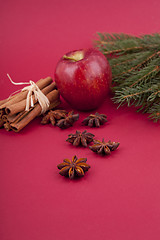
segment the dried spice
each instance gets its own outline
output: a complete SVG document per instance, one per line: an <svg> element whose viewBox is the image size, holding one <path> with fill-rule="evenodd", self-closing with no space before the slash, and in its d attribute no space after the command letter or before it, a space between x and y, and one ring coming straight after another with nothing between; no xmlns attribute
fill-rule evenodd
<svg viewBox="0 0 160 240"><path fill-rule="evenodd" d="M111 151L115 150L119 145L121 143L117 142L111 142L110 140L107 142L103 141L105 140L103 138L102 141L96 140L94 140L94 144L93 145L89 147L92 151L102 155L109 155Z"/></svg>
<svg viewBox="0 0 160 240"><path fill-rule="evenodd" d="M5 122L4 125L4 129L5 127L6 131L10 131L11 129L10 123L9 122Z"/></svg>
<svg viewBox="0 0 160 240"><path fill-rule="evenodd" d="M120 143L118 142L113 142L109 140L107 143L107 145L111 152L112 151L113 151L118 148L118 147Z"/></svg>
<svg viewBox="0 0 160 240"><path fill-rule="evenodd" d="M75 134L70 134L69 133L68 138L69 139L65 140L71 143L75 146L77 146L81 145L85 147L87 147L87 144L93 141L94 136L95 135L86 131L86 130L81 133L81 132L77 130Z"/></svg>
<svg viewBox="0 0 160 240"><path fill-rule="evenodd" d="M79 158L79 159L75 156L73 156L72 160L66 159L63 160L63 163L61 163L57 165L58 169L60 169L60 170L59 174L63 176L64 176L68 177L67 176L71 179L75 178L77 176L81 177L85 175L83 174L91 167L86 163L87 159L88 158Z"/></svg>
<svg viewBox="0 0 160 240"><path fill-rule="evenodd" d="M107 123L107 116L104 114L100 114L97 112L94 114L90 114L88 117L84 119L82 123L85 125L88 125L90 127L100 127L100 125L103 125L106 121Z"/></svg>
<svg viewBox="0 0 160 240"><path fill-rule="evenodd" d="M7 131L12 129L15 133L20 131L26 126L34 119L38 116L42 114L43 111L49 110L54 108L60 104L60 95L55 83L52 79L51 77L48 77L44 79L41 79L35 83L31 81L29 86L27 87L26 91L19 91L13 95L11 94L9 98L0 101L0 127L4 127ZM12 79L10 77L8 73L7 75L9 79L12 83L13 83ZM29 95L32 91L32 96ZM42 99L41 96L45 97ZM46 100L44 102L43 99L44 99ZM5 117L5 119L1 118Z"/></svg>
<svg viewBox="0 0 160 240"><path fill-rule="evenodd" d="M57 125L59 127L65 129L63 128L67 128L73 125L73 123L79 119L79 114L74 114L74 111L72 111L67 114L69 115L67 115L62 119L58 120Z"/></svg>
<svg viewBox="0 0 160 240"><path fill-rule="evenodd" d="M63 118L65 118L65 117L67 113L67 111L63 110L51 110L49 111L44 115L42 119L41 124L45 124L43 125L50 123L50 121L53 126L56 125L58 119L59 120Z"/></svg>

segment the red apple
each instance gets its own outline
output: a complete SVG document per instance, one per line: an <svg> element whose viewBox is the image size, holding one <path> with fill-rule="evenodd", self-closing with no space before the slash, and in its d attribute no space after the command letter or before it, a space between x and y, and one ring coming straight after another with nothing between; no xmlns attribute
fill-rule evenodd
<svg viewBox="0 0 160 240"><path fill-rule="evenodd" d="M91 110L97 108L103 102L109 91L111 82L111 71L110 66L105 56L101 52L93 48L89 48L91 49L73 51L68 53L61 58L56 67L55 74L55 81L62 97L72 106L76 109L81 110Z"/></svg>

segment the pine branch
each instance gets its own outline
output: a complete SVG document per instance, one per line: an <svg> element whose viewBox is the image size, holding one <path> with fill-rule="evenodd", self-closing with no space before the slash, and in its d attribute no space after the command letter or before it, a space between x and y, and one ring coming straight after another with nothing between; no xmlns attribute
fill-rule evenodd
<svg viewBox="0 0 160 240"><path fill-rule="evenodd" d="M156 122L160 120L160 103L158 104L159 103L155 103L154 105L153 103L152 109L151 107L148 111L149 114L150 112L150 119L151 119Z"/></svg>
<svg viewBox="0 0 160 240"><path fill-rule="evenodd" d="M112 68L112 88L115 95L113 99L115 103L119 103L119 106L126 104L129 106L133 105L138 107L138 111L146 112L150 114L149 117L155 121L160 120L160 34L144 35L138 37L126 34L120 34L98 33L99 37L95 44L99 49L108 59Z"/></svg>

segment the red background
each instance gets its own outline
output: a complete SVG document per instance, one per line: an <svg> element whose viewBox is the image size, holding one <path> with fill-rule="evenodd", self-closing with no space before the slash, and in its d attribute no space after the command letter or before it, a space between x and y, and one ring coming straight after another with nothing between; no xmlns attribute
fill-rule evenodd
<svg viewBox="0 0 160 240"><path fill-rule="evenodd" d="M4 129L0 130L0 149L1 153L0 168L0 240L35 240L90 239L95 240L100 239L117 240L160 240L160 148L159 125L148 120L146 116L136 112L132 109L125 107L118 110L109 97L97 111L108 115L108 123L98 129L91 129L87 127L81 126L81 120L89 114L80 112L80 119L71 129L63 130L50 125L44 126L40 125L40 119L35 120L19 133L7 132ZM41 78L49 75L53 77L56 64L60 57L67 52L72 50L91 47L95 36L96 32L122 32L134 34L149 34L159 31L160 17L159 11L160 7L160 0L136 0L132 1L100 0L70 0L66 1L56 0L34 1L6 0L0 2L0 97L3 99L18 88L12 85L6 77L6 73L10 74L13 80L17 82L31 80L36 81ZM100 157L88 149L82 148L75 148L65 141L69 133L74 133L77 129L82 130L86 129L95 134L97 138L107 140L120 141L120 147L108 157ZM75 154L79 157L87 157L91 168L86 174L84 178L74 181L64 178L58 174L57 164L65 158L70 158ZM64 107L71 109L66 103Z"/></svg>

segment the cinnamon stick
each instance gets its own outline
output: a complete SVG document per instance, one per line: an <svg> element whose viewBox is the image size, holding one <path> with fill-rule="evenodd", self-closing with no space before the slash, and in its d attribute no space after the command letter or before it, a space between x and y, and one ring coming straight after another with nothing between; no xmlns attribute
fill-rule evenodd
<svg viewBox="0 0 160 240"><path fill-rule="evenodd" d="M5 108L5 113L10 115L10 116L18 113L24 110L25 110L26 104L26 99L23 100L17 103L15 103ZM43 94L45 95L52 91L52 90L56 88L56 84L57 83L53 82L47 86L46 87L42 89ZM33 95L33 102L35 105L36 101L34 97Z"/></svg>
<svg viewBox="0 0 160 240"><path fill-rule="evenodd" d="M22 129L30 122L41 113L41 107L39 103L36 103L34 107L29 110L27 113L25 110L21 117L14 122L10 124L12 130L16 132L18 132ZM46 95L49 101L50 101L50 106L51 104L57 106L59 103L59 101L57 101L59 97L59 92L58 90L54 90L50 92Z"/></svg>
<svg viewBox="0 0 160 240"><path fill-rule="evenodd" d="M59 97L57 100L51 103L50 104L49 108L47 109L50 110L54 108L60 104L61 103ZM40 114L39 113L39 115L40 115Z"/></svg>
<svg viewBox="0 0 160 240"><path fill-rule="evenodd" d="M4 104L12 99L16 96L16 95L16 94L9 97L6 99L0 100L0 106ZM1 110L1 109L0 108L0 110Z"/></svg>
<svg viewBox="0 0 160 240"><path fill-rule="evenodd" d="M10 106L11 105L21 101L22 100L26 99L28 92L29 91L23 91L21 92L20 92L15 95L14 96L13 98L9 98L8 101L7 101L1 105L0 104L0 109L3 109ZM42 89L48 85L53 81L51 77L48 77L44 79L41 79L38 81L36 83L39 88Z"/></svg>
<svg viewBox="0 0 160 240"><path fill-rule="evenodd" d="M5 100L0 100L0 106L7 102L9 100L7 99L3 99Z"/></svg>
<svg viewBox="0 0 160 240"><path fill-rule="evenodd" d="M15 122L17 118L19 118L20 115L22 115L22 112L18 113L20 114L15 114L10 116L8 115L4 115L3 114L2 119L6 124L6 122L10 123Z"/></svg>

